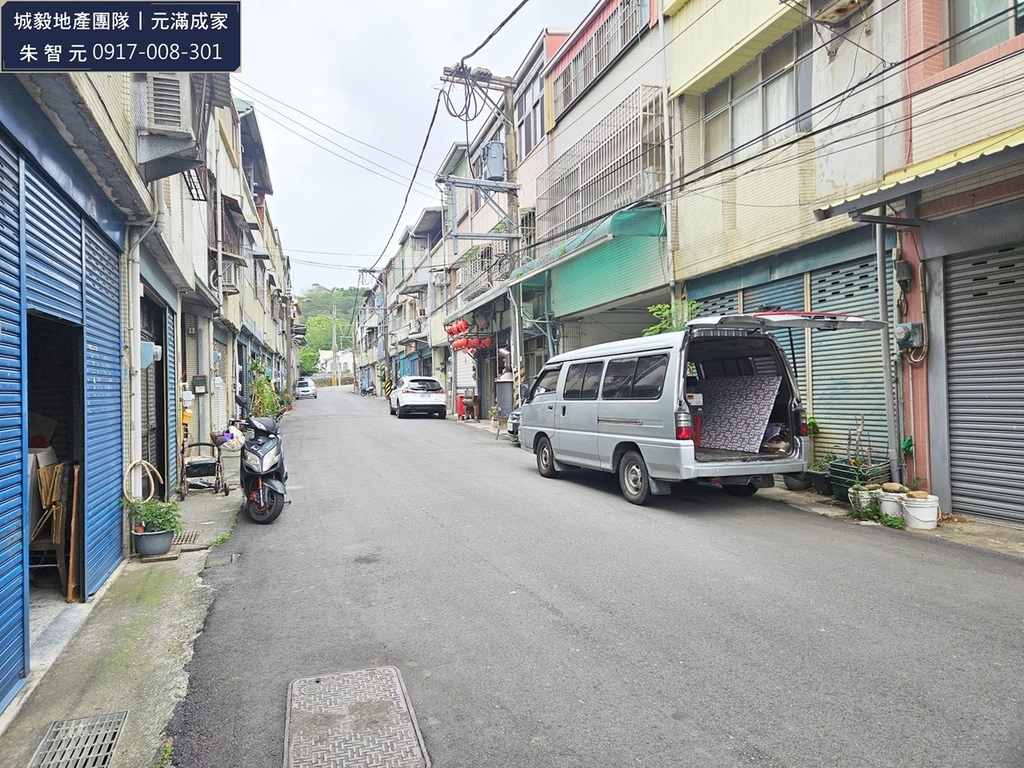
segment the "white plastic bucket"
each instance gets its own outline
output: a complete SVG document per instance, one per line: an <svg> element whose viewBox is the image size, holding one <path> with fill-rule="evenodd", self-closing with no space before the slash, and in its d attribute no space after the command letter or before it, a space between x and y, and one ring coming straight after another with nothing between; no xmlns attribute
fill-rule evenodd
<svg viewBox="0 0 1024 768"><path fill-rule="evenodd" d="M856 509L865 509L870 506L871 496L871 492L858 489L850 488L847 493L850 504Z"/></svg>
<svg viewBox="0 0 1024 768"><path fill-rule="evenodd" d="M907 528L920 529L934 529L937 525L939 507L938 506L938 496L930 495L925 499L917 499L904 497L899 501L903 508Z"/></svg>
<svg viewBox="0 0 1024 768"><path fill-rule="evenodd" d="M872 493L879 502L881 512L891 517L904 518L904 511L900 502L906 496L901 493L891 493L877 490Z"/></svg>

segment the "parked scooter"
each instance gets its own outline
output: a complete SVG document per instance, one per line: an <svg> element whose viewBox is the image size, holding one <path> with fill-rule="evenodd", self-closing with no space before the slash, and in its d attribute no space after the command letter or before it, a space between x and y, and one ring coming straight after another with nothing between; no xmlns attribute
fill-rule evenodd
<svg viewBox="0 0 1024 768"><path fill-rule="evenodd" d="M245 502L245 509L250 519L259 524L270 524L281 514L285 501L287 474L284 463L283 448L278 421L273 417L256 417L251 415L247 400L236 395L236 402L242 407L244 418L240 427L246 434L240 457L240 483Z"/></svg>

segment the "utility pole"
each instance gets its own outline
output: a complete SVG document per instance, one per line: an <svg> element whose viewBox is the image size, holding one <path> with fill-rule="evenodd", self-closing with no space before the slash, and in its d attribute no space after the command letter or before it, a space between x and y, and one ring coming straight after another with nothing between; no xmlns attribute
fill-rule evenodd
<svg viewBox="0 0 1024 768"><path fill-rule="evenodd" d="M520 215L517 178L518 162L518 150L514 108L515 86L514 81L504 85L505 107L507 171L507 181L516 187L508 192L507 197L509 218L515 223L511 233L515 236L507 241L509 254L518 254L521 246L520 227ZM510 363L513 369L512 409L519 408L521 384L525 375L523 347L522 313L520 303L514 296L515 287L510 286L509 291L510 303L513 309L510 325Z"/></svg>
<svg viewBox="0 0 1024 768"><path fill-rule="evenodd" d="M335 304L332 308L332 386L338 386L337 356L338 354L337 335L337 308Z"/></svg>
<svg viewBox="0 0 1024 768"><path fill-rule="evenodd" d="M481 68L470 69L461 63L453 67L444 67L442 81L463 84L477 90L505 123L506 180L443 178L437 182L446 186L450 200L454 200L453 187L473 188L485 193L485 201L493 207L508 221L509 229L508 233L466 233L461 236L473 240L505 240L508 257L518 254L521 246L520 227L520 216L517 179L518 153L515 117L515 91L518 83L512 78L494 77L490 72ZM519 407L521 384L525 374L523 348L522 317L520 302L515 299L514 288L510 288L509 297L512 310L510 321L510 363L513 374L513 408ZM458 253L458 217L453 204L449 213L454 255ZM502 211L490 198L490 193L506 193L507 211ZM503 103L499 104L490 97L489 90L502 91ZM457 354L453 351L453 362ZM511 257L508 265L511 271Z"/></svg>

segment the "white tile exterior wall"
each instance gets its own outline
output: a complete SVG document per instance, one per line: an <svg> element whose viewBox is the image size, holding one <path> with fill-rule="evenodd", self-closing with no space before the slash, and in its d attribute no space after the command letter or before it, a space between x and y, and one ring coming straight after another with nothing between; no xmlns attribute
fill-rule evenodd
<svg viewBox="0 0 1024 768"><path fill-rule="evenodd" d="M913 163L919 163L960 148L995 137L1007 131L1024 125L1024 57L1016 56L1005 61L994 64L943 84L912 99L913 137Z"/></svg>

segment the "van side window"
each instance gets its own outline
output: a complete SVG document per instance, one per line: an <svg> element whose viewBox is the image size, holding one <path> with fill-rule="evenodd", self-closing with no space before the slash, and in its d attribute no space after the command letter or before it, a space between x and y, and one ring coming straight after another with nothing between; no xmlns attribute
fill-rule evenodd
<svg viewBox="0 0 1024 768"><path fill-rule="evenodd" d="M582 391L582 399L587 400L597 400L603 366L602 362L592 362L586 364L586 370L584 376Z"/></svg>
<svg viewBox="0 0 1024 768"><path fill-rule="evenodd" d="M602 391L603 399L628 399L631 393L637 358L629 358L609 361L606 371Z"/></svg>
<svg viewBox="0 0 1024 768"><path fill-rule="evenodd" d="M659 399L662 393L668 364L668 357L663 355L654 357L643 357L638 360L632 392L632 399Z"/></svg>
<svg viewBox="0 0 1024 768"><path fill-rule="evenodd" d="M597 400L603 363L599 362L590 362L588 363L578 363L570 366L567 373L563 393L564 399Z"/></svg>
<svg viewBox="0 0 1024 768"><path fill-rule="evenodd" d="M580 399L584 376L585 366L582 362L577 364L570 365L567 373L563 391L563 399Z"/></svg>
<svg viewBox="0 0 1024 768"><path fill-rule="evenodd" d="M609 361L601 395L605 399L659 399L663 391L665 378L668 366L668 357L663 355L629 358Z"/></svg>
<svg viewBox="0 0 1024 768"><path fill-rule="evenodd" d="M544 369L538 377L534 384L530 394L530 399L547 394L553 394L555 391L560 371L560 367L554 367L556 368Z"/></svg>

